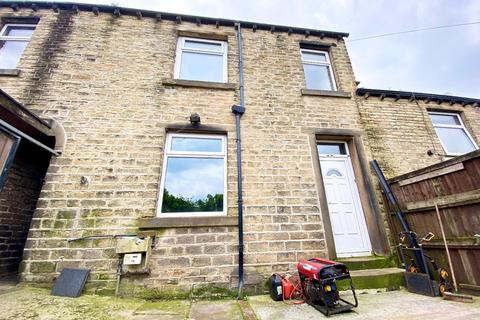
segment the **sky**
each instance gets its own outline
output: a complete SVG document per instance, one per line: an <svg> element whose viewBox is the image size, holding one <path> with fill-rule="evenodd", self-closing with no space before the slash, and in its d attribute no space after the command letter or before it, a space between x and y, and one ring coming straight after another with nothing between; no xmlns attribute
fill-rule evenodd
<svg viewBox="0 0 480 320"><path fill-rule="evenodd" d="M111 1L93 0L78 0L83 3L112 4L127 7L194 15L251 21L351 33L347 40L347 46L357 81L360 81L360 87L433 93L480 98L480 4L480 0L318 0L176 0L117 0ZM360 38L415 29L466 23L479 22L477 24L432 30L354 41Z"/></svg>

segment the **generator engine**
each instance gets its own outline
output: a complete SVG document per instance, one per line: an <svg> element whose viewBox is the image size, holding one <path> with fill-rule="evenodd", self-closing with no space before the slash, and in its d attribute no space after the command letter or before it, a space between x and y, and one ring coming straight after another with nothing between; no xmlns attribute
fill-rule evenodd
<svg viewBox="0 0 480 320"><path fill-rule="evenodd" d="M358 306L358 302L349 272L345 264L339 263L325 259L317 258L306 260L302 260L298 262L297 267L302 287L306 302L327 316L346 311ZM349 284L350 290L353 292L354 304L341 298L340 299L337 283L341 280L346 280Z"/></svg>

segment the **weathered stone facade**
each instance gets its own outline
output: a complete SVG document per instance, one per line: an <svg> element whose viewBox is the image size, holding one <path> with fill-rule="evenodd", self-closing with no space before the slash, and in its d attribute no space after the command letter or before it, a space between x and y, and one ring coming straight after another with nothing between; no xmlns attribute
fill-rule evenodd
<svg viewBox="0 0 480 320"><path fill-rule="evenodd" d="M446 155L429 117L428 111L454 112L460 115L465 126L475 141L479 142L480 125L479 108L471 105L463 105L459 103L440 103L436 101L388 98L380 99L376 97L356 97L365 132L369 140L373 156L381 163L387 177L391 177L422 168L446 159ZM427 153L428 149L434 152L430 157Z"/></svg>
<svg viewBox="0 0 480 320"><path fill-rule="evenodd" d="M44 10L35 11L22 7L15 11L10 8L0 8L0 17L33 15L41 18L18 67L20 76L0 78L0 87L43 118L55 117L64 127L69 139L61 156L52 158L35 212L24 253L21 274L24 281L50 283L65 266L92 268L89 287L113 289L118 258L114 251L115 240L107 238L68 242L67 238L152 232L156 235L149 274L126 278L123 282L123 292L131 293L141 287L153 290L184 289L207 283L228 287L236 284L238 248L237 227L233 225L151 229L138 230L139 218L155 216L164 150L166 131L187 124L190 113L200 113L202 124L227 133L228 216L237 216L236 192L235 120L229 107L239 101L236 34L233 27L209 25L103 13ZM325 257L330 255L323 216L314 139L325 129L350 131L358 134L360 148L367 160L378 158L390 177L442 160L439 155L427 156L433 138L437 152L441 149L425 111L430 105L399 100L355 97L355 80L344 39L263 30L243 29L246 114L242 118L242 141L244 186L245 269L248 283L260 284L264 277L277 270L292 270L299 259L316 256ZM192 32L204 36L219 35L228 39L228 82L233 85L214 88L199 84L193 86L173 81L176 41L181 32ZM301 91L306 87L298 44L304 40L329 44L332 64L340 96L319 95ZM480 136L480 117L473 106L435 105L435 108L462 111L474 137ZM80 184L81 176L92 178L89 184Z"/></svg>

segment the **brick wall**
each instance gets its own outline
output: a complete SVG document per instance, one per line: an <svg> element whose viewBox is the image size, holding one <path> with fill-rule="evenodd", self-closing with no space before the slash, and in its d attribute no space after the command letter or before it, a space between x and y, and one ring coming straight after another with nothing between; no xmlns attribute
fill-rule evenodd
<svg viewBox="0 0 480 320"><path fill-rule="evenodd" d="M4 187L0 193L0 275L17 272L22 256L23 249L27 236L39 193L41 189L46 169L45 162L33 163L31 156L26 152L28 147L25 143L21 143L8 174Z"/></svg>
<svg viewBox="0 0 480 320"><path fill-rule="evenodd" d="M234 28L199 25L126 16L116 17L106 14L59 12L40 10L34 14L41 17L38 27L20 62L21 76L12 78L0 77L0 87L42 117L55 117L65 128L69 140L62 155L52 159L35 213L25 249L22 278L26 281L50 283L64 266L92 268L90 287L113 288L118 257L114 252L115 241L111 239L93 239L71 242L66 239L87 236L138 233L138 218L155 215L163 157L166 128L174 124L187 124L190 113L199 112L203 124L221 126L227 134L228 216L236 216L236 169L234 119L229 107L239 101L238 90L184 87L163 81L172 78L177 34L178 30L221 34L228 37L228 81L238 85L237 47ZM305 85L298 43L303 39L332 43L331 56L338 89L354 94L355 80L343 40L265 31L243 30L246 112L242 119L245 225L245 262L247 281L257 283L274 271L293 269L299 258L328 255L318 193L311 142L312 132L321 128L366 129L363 138L367 158L380 157L398 171L405 170L400 153L392 157L387 149L379 147L386 142L406 148L400 134L391 136L381 118L393 117L388 106L377 107L372 99L362 101L351 98L302 95L301 90ZM126 278L122 289L134 293L141 288L187 288L204 283L235 285L237 263L237 227L209 227L153 229L157 237L152 256L150 275ZM13 13L10 9L0 9L0 15L25 15L33 12L24 8ZM83 175L92 178L88 185L79 184ZM431 160L419 150L418 155L426 163ZM391 121L403 121L406 116L398 116Z"/></svg>

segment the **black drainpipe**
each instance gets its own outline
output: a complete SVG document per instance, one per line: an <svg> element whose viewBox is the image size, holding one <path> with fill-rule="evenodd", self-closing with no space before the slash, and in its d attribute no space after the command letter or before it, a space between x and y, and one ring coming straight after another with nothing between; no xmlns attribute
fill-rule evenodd
<svg viewBox="0 0 480 320"><path fill-rule="evenodd" d="M236 124L236 145L237 167L237 189L238 219L238 236L239 244L238 251L239 249L238 262L238 299L242 299L242 292L244 281L244 272L243 268L244 262L243 225L243 208L242 185L242 173L241 150L240 119L245 112L244 99L243 61L241 27L240 23L237 23L237 32L238 58L239 77L240 105L232 105L232 112L235 116Z"/></svg>

